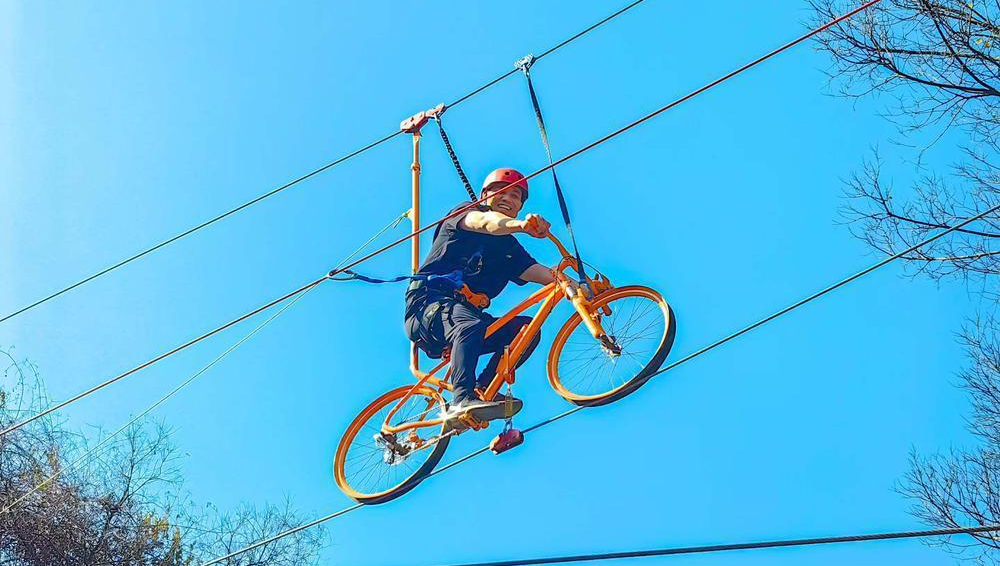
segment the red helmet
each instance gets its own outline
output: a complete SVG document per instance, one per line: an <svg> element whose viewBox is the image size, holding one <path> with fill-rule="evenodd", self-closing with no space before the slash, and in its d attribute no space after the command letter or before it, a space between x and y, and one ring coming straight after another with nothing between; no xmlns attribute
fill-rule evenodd
<svg viewBox="0 0 1000 566"><path fill-rule="evenodd" d="M500 168L491 172L484 181L481 190L484 191L491 185L495 183L502 183L506 186L511 184L515 184L523 190L523 200L527 200L528 196L528 183L525 175L512 168Z"/></svg>

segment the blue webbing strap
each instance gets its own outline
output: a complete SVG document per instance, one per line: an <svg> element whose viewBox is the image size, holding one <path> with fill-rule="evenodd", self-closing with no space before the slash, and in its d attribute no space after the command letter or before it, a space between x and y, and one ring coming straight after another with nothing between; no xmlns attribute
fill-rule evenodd
<svg viewBox="0 0 1000 566"><path fill-rule="evenodd" d="M549 144L548 138L539 103L530 76L529 69L536 59L530 54L515 63L515 67L521 70L526 78L528 89L536 120L550 165L554 164ZM586 285L586 276L584 270L584 263L581 257L572 227L569 213L565 198L559 182L555 168L551 167L551 172L561 213L568 232L577 264L577 268L581 285Z"/></svg>

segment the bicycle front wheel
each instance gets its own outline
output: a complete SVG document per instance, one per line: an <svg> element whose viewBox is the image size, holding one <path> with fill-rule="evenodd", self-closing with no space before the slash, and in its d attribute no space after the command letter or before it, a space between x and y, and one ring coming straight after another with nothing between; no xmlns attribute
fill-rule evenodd
<svg viewBox="0 0 1000 566"><path fill-rule="evenodd" d="M369 405L350 425L341 440L336 453L334 465L335 480L343 492L356 501L367 504L385 503L408 492L428 475L442 458L451 436L444 436L443 425L423 426L393 434L383 433L382 426L388 414L413 387L405 386L388 392ZM421 386L406 400L393 417L391 424L395 426L434 418L444 404L437 392Z"/></svg>
<svg viewBox="0 0 1000 566"><path fill-rule="evenodd" d="M675 323L672 310L657 291L643 286L626 286L613 289L597 297L592 303L593 310L608 338L603 342L593 337L578 313L574 313L556 335L548 359L548 372L550 383L557 393L572 403L583 406L599 406L619 400L641 387L664 362L672 346L675 334Z"/></svg>

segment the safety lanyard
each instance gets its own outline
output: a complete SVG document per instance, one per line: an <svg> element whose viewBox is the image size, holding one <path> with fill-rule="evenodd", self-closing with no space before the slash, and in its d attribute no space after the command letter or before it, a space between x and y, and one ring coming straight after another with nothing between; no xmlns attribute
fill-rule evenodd
<svg viewBox="0 0 1000 566"><path fill-rule="evenodd" d="M474 202L478 200L475 192L467 176L464 171L458 158L443 127L442 116L443 112L437 114L434 118L439 130L443 142L456 170L468 193L471 200Z"/></svg>
<svg viewBox="0 0 1000 566"><path fill-rule="evenodd" d="M563 219L567 229L577 264L577 270L580 277L580 283L586 285L586 276L584 270L584 263L581 257L572 227L571 221L566 202L553 162L553 158L546 130L539 103L533 85L529 70L536 58L530 54L515 63L515 67L521 70L526 78L529 94L542 140L550 166L550 170L552 175L558 201Z"/></svg>
<svg viewBox="0 0 1000 566"><path fill-rule="evenodd" d="M556 171L546 129L538 100L532 81L529 70L536 58L530 54L515 63L515 67L521 70L526 78L528 89L536 120L549 164L562 217L567 229L577 264L577 270L581 284L586 286L587 278L585 272L585 266L577 244L564 194ZM443 126L441 112L434 116L440 135L451 160L472 202L477 200L476 194L463 169Z"/></svg>

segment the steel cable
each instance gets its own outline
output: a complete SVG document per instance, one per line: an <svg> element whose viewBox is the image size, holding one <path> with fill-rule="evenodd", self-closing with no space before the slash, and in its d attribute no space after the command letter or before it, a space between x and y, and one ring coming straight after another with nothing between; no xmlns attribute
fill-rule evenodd
<svg viewBox="0 0 1000 566"><path fill-rule="evenodd" d="M916 538L924 538L968 534L973 535L1000 531L1000 525L987 525L976 527L966 527L854 535L766 541L657 549L541 558L457 564L451 566L527 566L630 558L709 553L729 551L820 545L843 543Z"/></svg>
<svg viewBox="0 0 1000 566"><path fill-rule="evenodd" d="M923 240L823 289L694 352L652 374L651 378L707 353L724 344L819 298L856 280L950 233L1000 210L1000 205L996 205L940 232ZM573 153L549 166L554 166L615 136L659 113L674 106L779 53L881 1L872 0L774 51L688 95ZM200 566L210 566L286 536L361 508L363 504L356 504L296 528L274 536L205 563ZM849 540L876 540L880 538L902 538L906 536L939 536L951 532L947 530L911 532L919 534L897 533L843 537L843 543ZM578 412L586 407L576 407L523 429L525 435ZM427 477L431 477L474 458L488 451L489 447L483 447L433 471ZM690 547L686 549L662 550L658 552L675 554L711 551L696 549L734 550L740 545L720 545L713 547ZM954 532L968 533L1000 530L999 526L961 528ZM785 541L785 545L804 544L813 539L802 539L798 541ZM781 545L777 542L751 543L761 547ZM549 168L544 168L528 176L533 177ZM506 563L489 563L494 566Z"/></svg>
<svg viewBox="0 0 1000 566"><path fill-rule="evenodd" d="M153 252L256 204L382 144L403 133L398 130L361 148L351 152L272 190L182 232L99 271L12 312L0 318L1 323L43 304L91 281L118 269ZM644 2L646 0L637 0L602 20L547 50L539 58L552 53ZM509 77L517 71L509 71L451 102L448 107L456 106Z"/></svg>
<svg viewBox="0 0 1000 566"><path fill-rule="evenodd" d="M57 467L51 474L0 511L0 515L11 511L26 499L64 474L75 470L88 461L113 439L170 399L263 329L296 303L313 288L309 288L301 293L235 343L228 348L206 365L161 397L155 402L113 432L107 435L91 448L67 465Z"/></svg>
<svg viewBox="0 0 1000 566"><path fill-rule="evenodd" d="M179 346L128 370L68 399L47 408L26 419L12 425L0 432L0 438L34 421L88 396L160 361L243 321L253 316L300 294L310 290L326 280L324 276L261 306L227 323L186 342ZM405 213L353 252L349 257L355 256L376 238L387 230L401 222L409 213Z"/></svg>
<svg viewBox="0 0 1000 566"><path fill-rule="evenodd" d="M24 421L15 424L0 432L1 437L36 419L48 414L104 388L130 375L228 328L249 317L278 304L305 290L320 284L328 278L351 269L356 266L427 231L485 201L487 197L483 197L454 212L360 258L344 267L330 271L327 275L304 285L254 310L197 337L177 347L69 399L45 410ZM526 176L525 180L533 178L610 140L632 129L654 117L720 84L823 31L878 3L883 0L871 0L858 7L780 47L668 104L569 154ZM513 183L496 191L490 195L508 190L517 185Z"/></svg>
<svg viewBox="0 0 1000 566"><path fill-rule="evenodd" d="M787 313L808 303L890 263L913 251L990 214L1000 211L1000 204L983 212L968 218L962 222L938 233L905 250L892 255L830 286L741 329L694 352L654 373L651 377L658 375L700 356ZM294 528L205 563L200 566L210 566L266 544L358 509L363 504L356 504L310 522L305 525ZM523 435L532 432L578 412L587 407L576 407L539 422L522 430ZM439 468L428 474L428 478L443 472L489 451L489 447L485 446Z"/></svg>
<svg viewBox="0 0 1000 566"><path fill-rule="evenodd" d="M61 466L42 481L6 507L0 510L0 514L7 513L26 499L53 481L66 472L74 470L88 460L112 439L126 430L179 392L230 354L240 346L262 330L294 305L315 287L311 287L296 296L275 313L253 329L247 334L206 365L130 420L89 449L67 466ZM396 227L409 216L409 210L401 215L377 232L364 243L340 261L339 267L348 262L386 232Z"/></svg>

